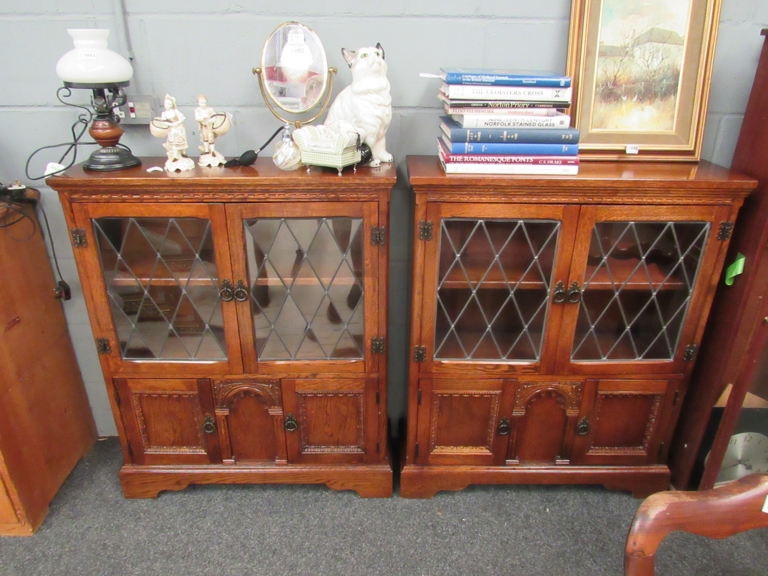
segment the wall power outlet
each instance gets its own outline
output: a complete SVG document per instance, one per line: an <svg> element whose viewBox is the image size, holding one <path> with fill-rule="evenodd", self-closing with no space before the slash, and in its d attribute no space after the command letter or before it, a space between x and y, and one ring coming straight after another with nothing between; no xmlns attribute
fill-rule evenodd
<svg viewBox="0 0 768 576"><path fill-rule="evenodd" d="M149 125L152 119L157 116L157 102L153 95L135 95L129 94L124 105L116 109L116 113L120 118L120 124L136 124Z"/></svg>

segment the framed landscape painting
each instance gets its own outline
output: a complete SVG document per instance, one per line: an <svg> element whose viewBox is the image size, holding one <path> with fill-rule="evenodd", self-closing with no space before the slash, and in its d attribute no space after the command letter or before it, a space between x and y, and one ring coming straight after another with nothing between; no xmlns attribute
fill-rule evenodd
<svg viewBox="0 0 768 576"><path fill-rule="evenodd" d="M573 0L571 16L567 74L572 77L573 101L570 110L575 127L581 130L579 153L582 158L599 160L698 161L700 157L721 0Z"/></svg>

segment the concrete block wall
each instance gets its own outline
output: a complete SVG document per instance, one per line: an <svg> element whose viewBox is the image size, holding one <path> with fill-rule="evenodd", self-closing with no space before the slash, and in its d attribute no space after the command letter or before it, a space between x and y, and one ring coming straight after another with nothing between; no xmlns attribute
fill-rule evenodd
<svg viewBox="0 0 768 576"><path fill-rule="evenodd" d="M419 78L419 72L435 72L442 66L476 66L565 71L570 9L570 0L392 0L372 3L347 0L265 2L261 0L31 0L0 4L0 178L4 184L16 179L41 189L52 228L51 238L64 276L73 288L74 299L63 304L100 435L116 434L63 218L56 194L43 184L25 177L25 162L36 148L67 141L77 112L56 101L56 90L62 85L54 73L57 59L73 46L66 28L110 28L110 48L127 55L127 44L120 33L123 20L133 55L135 74L129 93L154 95L159 101L166 92L172 94L187 117L191 144L198 140L192 116L196 95L206 93L213 108L234 114L233 130L217 142L217 149L229 157L260 146L279 125L264 104L251 68L259 65L264 40L281 23L294 19L312 28L323 42L330 65L338 68L336 91L349 84L350 77L340 49L382 44L387 55L394 115L388 134L388 149L394 154L401 178L392 195L389 346L390 414L395 420L404 415L407 360L411 197L404 181L404 161L407 154L433 154L440 106L436 96L438 81ZM702 158L729 166L763 42L759 30L768 24L768 4L763 0L723 0ZM127 126L123 140L137 155L163 155L161 141L152 137L145 126ZM46 162L59 160L63 149L40 152L30 163L31 176L41 175ZM88 95L81 91L70 99L85 104ZM79 159L91 152L83 147Z"/></svg>

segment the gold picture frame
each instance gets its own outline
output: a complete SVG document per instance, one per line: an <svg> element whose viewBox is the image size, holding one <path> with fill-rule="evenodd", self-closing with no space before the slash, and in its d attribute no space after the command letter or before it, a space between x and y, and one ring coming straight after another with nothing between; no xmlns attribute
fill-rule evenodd
<svg viewBox="0 0 768 576"><path fill-rule="evenodd" d="M700 157L720 10L722 0L573 0L571 14L567 74L572 77L573 99L570 110L573 125L581 131L579 154L583 160L697 161Z"/></svg>

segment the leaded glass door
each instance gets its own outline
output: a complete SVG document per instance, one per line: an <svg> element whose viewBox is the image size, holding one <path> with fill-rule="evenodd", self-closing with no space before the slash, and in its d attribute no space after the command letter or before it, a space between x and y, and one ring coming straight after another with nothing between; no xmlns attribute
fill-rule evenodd
<svg viewBox="0 0 768 576"><path fill-rule="evenodd" d="M561 368L577 373L593 372L597 369L607 373L682 371L684 357L695 355L695 344L703 327L699 325L704 307L709 305L711 287L707 283L700 286L699 271L711 269L724 243L717 240L717 223L727 218L727 210L709 207L622 207L590 206L582 209L571 274L568 282L569 298L565 304L564 331L574 337L564 340L560 352Z"/></svg>
<svg viewBox="0 0 768 576"><path fill-rule="evenodd" d="M493 364L505 370L526 372L551 370L554 365L561 308L552 305L552 293L558 280L567 276L578 208L558 206L469 205L443 203L429 206L428 217L432 227L432 240L426 240L424 288L424 318L421 341L428 344L425 361L421 364L423 371L438 372L474 371L479 363Z"/></svg>
<svg viewBox="0 0 768 576"><path fill-rule="evenodd" d="M232 235L233 263L238 281L242 280L244 299L237 305L246 370L255 373L283 372L288 362L292 372L370 372L376 370L378 355L374 354L372 339L378 336L380 322L375 313L378 296L377 273L379 256L383 248L373 242L371 233L378 220L377 204L373 203L329 203L239 205L228 207L229 228Z"/></svg>
<svg viewBox="0 0 768 576"><path fill-rule="evenodd" d="M172 373L198 375L227 373L242 370L235 311L222 300L220 283L231 276L223 207L217 205L179 204L74 205L75 218L80 228L72 231L77 249L83 249L90 270L99 271L89 276L91 296L100 310L99 319L111 318L111 324L100 326L96 338L100 352L107 355L114 371L136 374L156 372L158 364L168 364Z"/></svg>

